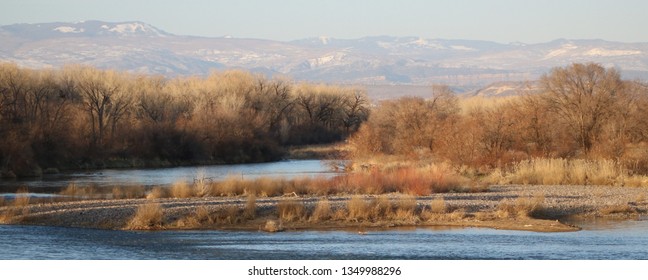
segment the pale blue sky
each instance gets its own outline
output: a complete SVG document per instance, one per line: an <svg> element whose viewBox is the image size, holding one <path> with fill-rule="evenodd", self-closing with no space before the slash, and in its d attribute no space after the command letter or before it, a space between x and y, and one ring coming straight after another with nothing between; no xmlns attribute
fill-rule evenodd
<svg viewBox="0 0 648 280"><path fill-rule="evenodd" d="M0 25L60 21L69 22L94 19L108 21L123 21L136 20L145 22L172 33L184 35L215 36L230 35L241 38L265 38L285 41L323 35L338 38L357 38L376 35L417 36L428 38L488 40L506 43L511 42L538 43L560 38L577 39L599 39L627 42L648 42L648 0L547 0L543 1L485 0L325 0L316 1L296 0L232 0L228 1L214 0L161 0L155 1L119 0L0 0Z"/></svg>

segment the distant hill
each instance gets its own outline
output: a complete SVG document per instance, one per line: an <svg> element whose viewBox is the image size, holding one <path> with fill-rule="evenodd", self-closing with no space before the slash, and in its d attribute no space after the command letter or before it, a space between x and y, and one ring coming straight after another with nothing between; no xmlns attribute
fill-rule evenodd
<svg viewBox="0 0 648 280"><path fill-rule="evenodd" d="M315 82L372 85L408 85L423 86L438 83L447 84L460 91L473 91L496 82L518 82L534 80L552 68L576 62L596 62L608 67L617 67L627 79L648 79L648 43L623 43L598 40L570 40L562 39L540 44L501 44L487 41L430 39L414 37L368 37L350 40L321 37L288 42L254 39L244 39L225 37L213 38L173 35L143 22L119 22L84 21L73 23L14 24L0 27L0 61L11 61L30 68L57 67L68 64L82 63L102 68L113 68L139 73L168 75L205 75L215 69L245 69L270 76L275 75L289 76L294 79ZM510 94L502 88L500 94Z"/></svg>

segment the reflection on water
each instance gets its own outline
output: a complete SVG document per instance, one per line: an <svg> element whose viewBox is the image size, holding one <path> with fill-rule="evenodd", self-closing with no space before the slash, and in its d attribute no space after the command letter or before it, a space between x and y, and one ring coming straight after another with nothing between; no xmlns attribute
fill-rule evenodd
<svg viewBox="0 0 648 280"><path fill-rule="evenodd" d="M12 192L21 187L28 187L30 191L47 192L56 192L61 188L73 183L82 186L92 185L100 187L125 186L142 186L167 185L180 181L193 182L193 180L202 178L215 181L224 179L230 176L248 179L252 179L265 176L290 178L304 176L332 176L337 173L332 172L328 166L328 162L319 160L290 160L278 162L251 164L225 165L200 166L148 169L106 170L49 175L45 175L41 178L24 180L0 180L0 193L7 192Z"/></svg>
<svg viewBox="0 0 648 280"><path fill-rule="evenodd" d="M134 232L26 226L0 226L0 259L648 259L648 220L607 223L604 227L598 227L594 224L582 225L588 230L564 233L543 233L473 228L412 228L369 231L361 235L356 230L338 231L306 231L274 233L227 231L186 231Z"/></svg>

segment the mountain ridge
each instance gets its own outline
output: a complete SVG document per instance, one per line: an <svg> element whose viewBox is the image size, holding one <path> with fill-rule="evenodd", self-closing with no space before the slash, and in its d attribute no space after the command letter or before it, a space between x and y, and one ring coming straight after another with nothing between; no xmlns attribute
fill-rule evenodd
<svg viewBox="0 0 648 280"><path fill-rule="evenodd" d="M206 75L213 70L244 69L270 76L278 75L311 82L382 85L425 85L440 83L463 88L476 89L497 82L518 82L534 80L554 67L564 66L576 62L594 62L619 69L625 79L648 79L648 43L624 43L593 39L579 40L561 39L535 44L511 43L505 44L481 40L464 40L432 39L419 37L371 36L355 39L342 39L320 36L284 42L265 39L175 35L140 21L110 22L89 20L72 23L60 22L4 25L0 27L0 60L14 62L22 66L33 68L60 67L66 64L86 64L101 68L111 68L138 73L168 75Z"/></svg>

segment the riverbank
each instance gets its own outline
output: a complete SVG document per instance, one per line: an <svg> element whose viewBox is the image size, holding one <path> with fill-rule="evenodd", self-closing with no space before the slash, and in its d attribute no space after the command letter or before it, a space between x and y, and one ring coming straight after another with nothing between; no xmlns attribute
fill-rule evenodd
<svg viewBox="0 0 648 280"><path fill-rule="evenodd" d="M511 185L489 187L486 192L470 193L448 193L414 197L398 194L350 196L346 195L325 196L309 196L257 197L249 196L179 198L88 200L17 205L0 207L2 223L110 229L142 229L146 230L185 229L262 230L269 231L294 230L314 230L334 228L350 228L360 230L404 226L432 226L436 225L491 228L548 232L574 231L579 228L559 221L577 218L599 218L632 219L648 212L648 188L638 188L603 186L530 186Z"/></svg>

